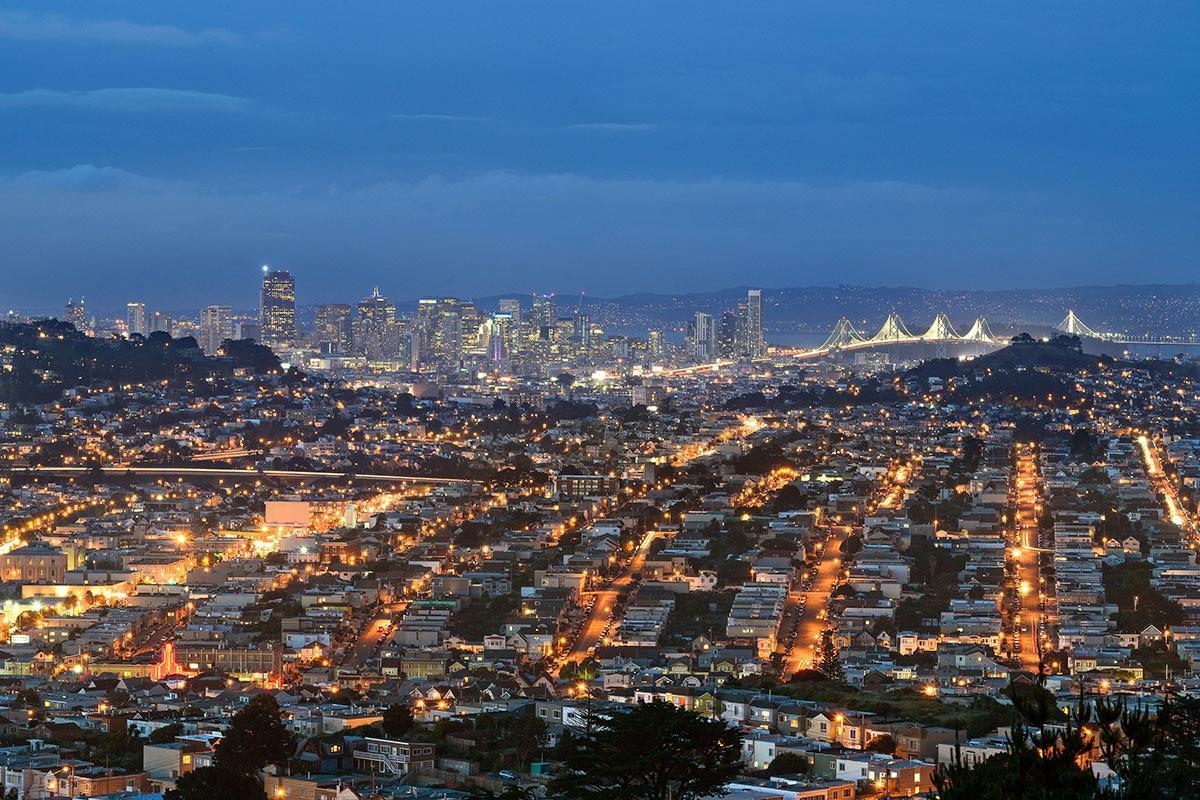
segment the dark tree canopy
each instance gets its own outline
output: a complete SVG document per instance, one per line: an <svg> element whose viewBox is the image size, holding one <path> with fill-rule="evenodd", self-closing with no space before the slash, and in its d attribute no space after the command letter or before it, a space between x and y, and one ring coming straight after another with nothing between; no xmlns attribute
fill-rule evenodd
<svg viewBox="0 0 1200 800"><path fill-rule="evenodd" d="M389 706L383 711L382 728L389 737L399 737L408 732L414 725L414 716L408 705L397 703Z"/></svg>
<svg viewBox="0 0 1200 800"><path fill-rule="evenodd" d="M253 775L268 765L282 766L293 754L293 736L283 723L279 707L274 698L268 695L259 695L251 700L244 709L235 714L214 755L214 766L223 770Z"/></svg>
<svg viewBox="0 0 1200 800"><path fill-rule="evenodd" d="M224 800L266 800L266 795L256 775L236 772L212 766L200 768L180 776L174 789L168 790L164 796L164 800L213 800L217 798Z"/></svg>
<svg viewBox="0 0 1200 800"><path fill-rule="evenodd" d="M666 703L639 704L628 710L597 713L591 720L590 734L576 738L564 759L564 768L549 785L549 796L566 800L692 800L719 793L740 771L740 734L718 719L709 719Z"/></svg>

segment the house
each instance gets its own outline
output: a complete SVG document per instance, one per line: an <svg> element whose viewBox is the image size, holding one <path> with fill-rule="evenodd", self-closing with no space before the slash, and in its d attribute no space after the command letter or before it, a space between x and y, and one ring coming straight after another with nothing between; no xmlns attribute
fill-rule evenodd
<svg viewBox="0 0 1200 800"><path fill-rule="evenodd" d="M357 769L373 772L381 772L401 778L420 767L431 768L435 765L435 745L431 743L420 743L371 737L366 737L360 742L355 744L353 752L354 764Z"/></svg>

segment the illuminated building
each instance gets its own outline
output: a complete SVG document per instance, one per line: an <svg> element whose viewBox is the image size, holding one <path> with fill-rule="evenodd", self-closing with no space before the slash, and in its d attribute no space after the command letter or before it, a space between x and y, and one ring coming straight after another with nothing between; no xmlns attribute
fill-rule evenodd
<svg viewBox="0 0 1200 800"><path fill-rule="evenodd" d="M281 270L269 271L265 266L260 295L261 338L263 343L271 347L287 347L294 344L297 334L295 315L295 281L288 271Z"/></svg>

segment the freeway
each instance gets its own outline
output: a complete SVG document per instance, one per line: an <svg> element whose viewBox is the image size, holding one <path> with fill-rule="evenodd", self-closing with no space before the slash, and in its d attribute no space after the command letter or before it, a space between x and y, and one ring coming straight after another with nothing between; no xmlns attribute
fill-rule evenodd
<svg viewBox="0 0 1200 800"><path fill-rule="evenodd" d="M115 475L134 474L193 477L231 477L252 478L257 477L319 479L340 479L348 476L345 472L236 468L152 466L117 466L99 468L102 473ZM468 484L477 482L469 479L423 476L352 473L354 479L376 482L443 484ZM65 475L93 472L93 467L47 466L34 466L5 470L10 475L36 474Z"/></svg>

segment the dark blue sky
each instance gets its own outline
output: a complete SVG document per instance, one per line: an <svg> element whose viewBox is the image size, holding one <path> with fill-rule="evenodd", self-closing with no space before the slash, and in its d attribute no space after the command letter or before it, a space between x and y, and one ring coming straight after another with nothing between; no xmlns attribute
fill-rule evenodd
<svg viewBox="0 0 1200 800"><path fill-rule="evenodd" d="M308 2L15 2L0 10L0 307L58 307L67 294L86 294L97 307L139 299L170 309L221 301L250 307L261 262L295 272L301 303L358 298L376 284L394 297L554 289L604 295L643 290L702 290L749 283L771 286L850 283L964 288L1194 280L1200 272L1200 6L1193 2L1118 3L810 2Z"/></svg>

